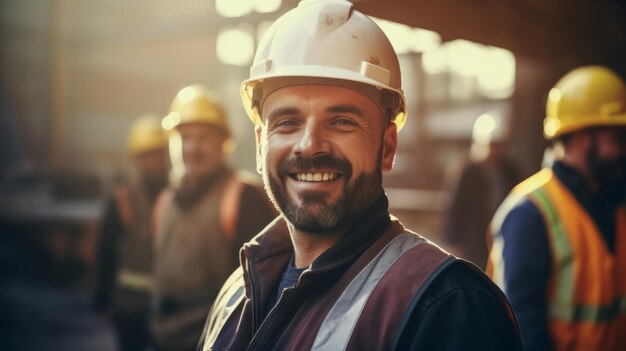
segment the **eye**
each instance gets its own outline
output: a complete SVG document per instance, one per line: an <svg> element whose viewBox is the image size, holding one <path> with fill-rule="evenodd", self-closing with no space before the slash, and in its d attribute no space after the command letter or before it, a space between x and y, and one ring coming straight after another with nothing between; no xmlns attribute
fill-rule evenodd
<svg viewBox="0 0 626 351"><path fill-rule="evenodd" d="M348 125L354 125L355 123L353 121L346 118L342 118L337 121L338 124Z"/></svg>
<svg viewBox="0 0 626 351"><path fill-rule="evenodd" d="M345 129L351 128L357 126L357 122L350 118L342 116L341 116L334 118L331 124L340 128Z"/></svg>
<svg viewBox="0 0 626 351"><path fill-rule="evenodd" d="M296 128L299 124L298 120L291 118L285 118L277 120L274 124L273 123L272 129L280 131L288 131L293 129Z"/></svg>

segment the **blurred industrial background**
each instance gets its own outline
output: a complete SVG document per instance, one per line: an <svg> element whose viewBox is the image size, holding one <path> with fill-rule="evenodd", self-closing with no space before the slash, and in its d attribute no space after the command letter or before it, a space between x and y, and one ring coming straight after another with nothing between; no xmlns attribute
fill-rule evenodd
<svg viewBox="0 0 626 351"><path fill-rule="evenodd" d="M145 0L123 1L101 0L3 0L0 6L0 216L5 229L31 225L34 241L62 256L69 255L89 263L93 256L94 228L102 211L102 201L120 172L129 163L127 136L130 125L138 116L150 112L164 117L176 92L184 86L201 82L220 93L233 127L237 148L232 155L232 163L249 171L255 170L253 129L244 112L239 95L239 84L246 78L258 39L272 21L299 3L294 0ZM391 39L401 59L404 89L409 103L409 121L400 135L400 146L395 169L385 180L393 212L411 227L436 241L440 235L448 191L445 179L466 155L472 142L472 127L479 116L489 113L495 121L483 127L489 130L501 128L503 146L525 177L539 169L546 144L541 134L546 95L556 80L568 70L584 64L603 64L626 76L626 3L619 0L576 1L568 0L449 0L427 1L393 0L355 0L356 8L374 17ZM58 240L49 239L56 233L76 233Z"/></svg>
<svg viewBox="0 0 626 351"><path fill-rule="evenodd" d="M19 315L6 314L0 322L31 327L32 313L41 314L43 308L59 308L49 312L61 321L76 321L66 329L108 338L90 315L66 316L81 301L88 307L89 293L84 287L92 286L99 226L107 195L131 161L128 150L128 130L138 116L150 113L164 118L176 93L187 85L201 83L218 92L230 119L237 147L230 159L235 166L255 172L253 128L242 107L238 86L246 77L258 40L273 20L299 4L294 0L46 0L1 0L0 11L0 280L28 276L39 289L0 291L0 310L6 311L16 301L24 303ZM541 135L544 106L549 89L566 71L584 64L602 64L626 77L626 2L619 0L508 0L449 0L427 1L395 0L354 0L357 9L375 18L391 40L400 57L404 88L409 104L409 119L401 134L395 169L384 180L393 212L409 227L438 243L441 239L454 178L470 155L471 144L482 137L496 141L524 178L540 168L547 144ZM58 285L82 288L58 291ZM17 327L2 332L20 332Z"/></svg>
<svg viewBox="0 0 626 351"><path fill-rule="evenodd" d="M173 96L182 86L201 82L219 92L231 119L238 147L232 157L233 164L254 171L254 149L251 124L247 120L239 98L239 83L246 77L257 41L272 20L298 4L293 0L183 0L175 2L160 0L115 1L95 0L3 0L0 6L0 63L2 77L0 91L0 162L1 166L0 211L28 217L97 217L98 208L96 200L104 194L119 170L127 164L127 131L132 121L144 112L165 116ZM403 133L395 171L386 178L392 205L401 218L436 239L447 194L444 184L445 172L469 149L473 122L484 112L494 113L509 132L505 137L506 149L527 176L539 167L545 145L541 132L545 97L552 84L566 71L581 64L604 64L622 74L626 73L626 5L620 0L586 1L525 1L460 0L430 1L389 0L385 1L355 1L357 8L378 19L400 55L405 89L409 100L409 121Z"/></svg>

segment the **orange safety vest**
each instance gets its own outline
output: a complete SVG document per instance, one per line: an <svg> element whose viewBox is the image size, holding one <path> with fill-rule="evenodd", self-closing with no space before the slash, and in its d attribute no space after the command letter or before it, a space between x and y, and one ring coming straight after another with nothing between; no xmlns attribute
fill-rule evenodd
<svg viewBox="0 0 626 351"><path fill-rule="evenodd" d="M556 350L578 351L597 350L609 351L626 350L626 209L620 208L616 214L616 222L615 253L610 251L594 221L565 186L557 178L550 169L544 169L520 184L512 192L495 215L490 229L493 234L492 248L487 269L488 274L506 293L506 288L503 275L505 263L502 256L503 240L500 231L500 227L510 210L523 199L528 199L538 208L545 221L552 259L552 270L547 289L548 325Z"/></svg>

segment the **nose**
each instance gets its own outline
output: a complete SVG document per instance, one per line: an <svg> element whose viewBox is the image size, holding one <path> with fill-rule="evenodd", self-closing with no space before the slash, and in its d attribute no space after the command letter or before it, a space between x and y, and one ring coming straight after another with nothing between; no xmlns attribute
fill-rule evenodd
<svg viewBox="0 0 626 351"><path fill-rule="evenodd" d="M324 127L324 124L314 118L308 118L302 130L301 137L294 147L294 152L297 156L308 157L312 157L329 154L331 150L328 138L329 136Z"/></svg>

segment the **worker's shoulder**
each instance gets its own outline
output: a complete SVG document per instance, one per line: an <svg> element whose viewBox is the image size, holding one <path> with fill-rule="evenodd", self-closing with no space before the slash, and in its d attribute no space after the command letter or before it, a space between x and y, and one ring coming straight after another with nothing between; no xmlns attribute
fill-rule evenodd
<svg viewBox="0 0 626 351"><path fill-rule="evenodd" d="M427 288L424 297L432 300L432 302L452 293L469 293L481 295L499 300L503 299L503 295L497 286L485 275L483 271L471 263L457 258L450 259L432 278L432 281Z"/></svg>
<svg viewBox="0 0 626 351"><path fill-rule="evenodd" d="M404 236L419 244L415 245L400 256L397 261L399 267L397 269L402 271L402 275L413 281L417 279L422 280L417 291L421 298L427 297L435 300L440 297L453 292L473 291L490 296L501 297L501 292L485 274L480 268L469 262L458 258L450 254L431 241L409 230L405 229L396 239Z"/></svg>
<svg viewBox="0 0 626 351"><path fill-rule="evenodd" d="M497 316L501 319L511 319L512 310L508 301L502 292L479 268L468 262L457 258L451 258L439 270L434 273L429 282L418 295L414 296L409 315L421 320L426 314L449 312L454 315L454 310L460 309L470 314L479 310L483 313L490 316Z"/></svg>
<svg viewBox="0 0 626 351"><path fill-rule="evenodd" d="M422 296L427 289L429 293L436 291L442 294L454 290L460 290L473 289L489 291L493 284L485 274L477 267L471 263L460 259L452 255L427 238L406 228L392 216L392 222L387 232L397 233L383 251L393 248L394 243L409 249L402 250L393 267L386 274L417 288L416 293Z"/></svg>
<svg viewBox="0 0 626 351"><path fill-rule="evenodd" d="M516 321L511 307L501 290L498 289L480 269L465 261L455 258L447 261L420 295L416 295L403 317L399 330L399 337L394 350L419 349L423 346L427 349L450 350L464 349L471 340L488 340L486 350L521 350L521 341Z"/></svg>

